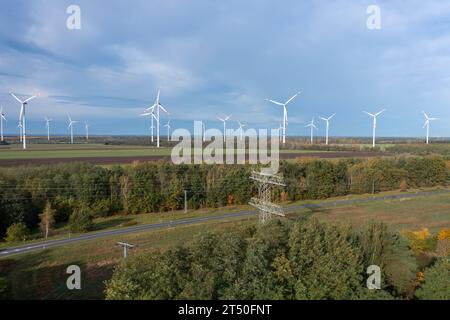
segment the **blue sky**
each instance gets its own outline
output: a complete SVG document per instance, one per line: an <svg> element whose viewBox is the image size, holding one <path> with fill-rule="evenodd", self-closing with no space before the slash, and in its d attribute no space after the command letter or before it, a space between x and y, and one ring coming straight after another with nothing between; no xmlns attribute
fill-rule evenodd
<svg viewBox="0 0 450 320"><path fill-rule="evenodd" d="M207 120L207 126L221 128L216 116L233 114L233 119L248 123L250 127L278 127L282 111L264 100L268 97L284 101L300 89L303 93L289 105L289 135L306 135L310 132L304 127L311 118L338 113L331 125L331 134L342 136L370 136L372 120L361 111L375 112L382 108L388 109L379 120L378 131L379 136L424 136L422 109L442 120L432 123L431 136L450 136L450 2L446 1L257 1L165 0L103 1L97 0L43 1L2 0L0 4L0 102L7 111L7 132L15 133L20 106L8 95L9 91L25 94L40 91L42 96L30 104L28 111L28 134L41 134L45 132L44 116L54 118L54 131L67 134L67 114L80 121L88 120L93 134L147 134L149 125L148 120L138 117L143 108L153 102L158 86L162 91L161 102L170 112L172 128L181 127L191 128L193 120ZM75 3L81 7L81 30L67 30L66 25L66 7ZM366 28L367 8L371 3L381 7L381 30L370 30ZM319 122L319 134L323 134L324 124ZM80 124L76 130L81 134L83 129Z"/></svg>

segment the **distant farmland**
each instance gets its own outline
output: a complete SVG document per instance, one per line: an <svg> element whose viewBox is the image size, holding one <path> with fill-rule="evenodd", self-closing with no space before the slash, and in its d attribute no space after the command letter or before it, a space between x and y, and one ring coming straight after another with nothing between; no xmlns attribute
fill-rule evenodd
<svg viewBox="0 0 450 320"><path fill-rule="evenodd" d="M46 144L38 144L34 145L30 145L27 150L21 150L16 146L6 146L0 147L0 166L10 166L36 164L40 164L59 163L81 161L96 164L125 164L137 161L145 162L169 159L171 154L171 148L165 147L158 149L153 147L114 145L116 146L98 144L74 145ZM280 159L310 158L339 158L370 157L384 155L387 153L363 151L341 151L295 150L280 150Z"/></svg>

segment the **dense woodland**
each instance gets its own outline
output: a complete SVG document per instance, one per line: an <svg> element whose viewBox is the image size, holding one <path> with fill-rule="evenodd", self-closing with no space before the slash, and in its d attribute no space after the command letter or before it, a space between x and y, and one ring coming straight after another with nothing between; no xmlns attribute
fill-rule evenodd
<svg viewBox="0 0 450 320"><path fill-rule="evenodd" d="M197 236L190 244L161 251L137 255L126 260L116 267L112 279L106 283L106 299L298 299L305 300L328 299L450 299L450 263L447 256L434 255L425 266L419 266L405 239L397 234L389 232L387 226L381 223L370 222L362 228L356 230L346 226L332 226L312 219L296 222L274 220L257 228L253 227L231 233L204 233ZM369 265L378 265L381 270L381 290L369 290L366 285Z"/></svg>
<svg viewBox="0 0 450 320"><path fill-rule="evenodd" d="M188 190L188 208L217 207L233 204L246 204L257 191L256 187L249 177L251 171L258 168L248 165L175 165L165 162L152 162L107 168L83 163L6 168L0 168L0 237L4 238L9 227L14 225L10 238L15 240L14 233L22 234L24 228L31 230L43 225L43 220L59 223L69 222L74 226L73 231L87 231L91 218L118 214L132 214L169 211L183 208L184 190ZM304 160L296 162L281 162L280 173L284 178L287 186L274 192L274 201L293 201L307 199L319 199L350 194L371 193L388 190L435 186L446 184L449 178L449 167L445 159L437 156L419 157L382 158L366 160L347 159L338 161L322 160Z"/></svg>

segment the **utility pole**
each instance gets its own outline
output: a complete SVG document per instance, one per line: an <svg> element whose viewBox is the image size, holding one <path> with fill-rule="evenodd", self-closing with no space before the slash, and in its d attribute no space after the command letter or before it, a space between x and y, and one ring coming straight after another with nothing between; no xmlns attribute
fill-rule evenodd
<svg viewBox="0 0 450 320"><path fill-rule="evenodd" d="M273 215L281 216L285 216L283 208L279 205L275 204L271 202L271 190L272 186L285 186L285 185L281 177L271 174L266 174L261 172L257 172L253 171L250 178L258 183L258 198L252 197L249 204L253 206L259 210L259 222L263 224L272 218Z"/></svg>
<svg viewBox="0 0 450 320"><path fill-rule="evenodd" d="M118 242L117 245L123 248L123 251L124 259L126 259L128 255L128 249L131 249L135 247L135 245L127 243L122 242Z"/></svg>
<svg viewBox="0 0 450 320"><path fill-rule="evenodd" d="M184 213L187 213L187 191L185 188L184 193Z"/></svg>

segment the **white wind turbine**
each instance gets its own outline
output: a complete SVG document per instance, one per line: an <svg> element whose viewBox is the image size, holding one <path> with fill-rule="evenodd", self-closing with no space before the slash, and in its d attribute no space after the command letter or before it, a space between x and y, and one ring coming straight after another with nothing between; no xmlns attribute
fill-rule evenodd
<svg viewBox="0 0 450 320"><path fill-rule="evenodd" d="M147 113L142 114L143 116L146 115L150 115L152 118L151 128L152 134L152 143L153 141L153 119L156 121L157 125L157 146L159 149L160 145L160 109L164 112L168 115L169 115L168 111L160 104L160 90L158 90L157 95L157 97L154 104L150 107L146 109Z"/></svg>
<svg viewBox="0 0 450 320"><path fill-rule="evenodd" d="M315 129L317 130L318 129L316 125L314 123L314 118L312 118L312 121L307 125L306 126L306 127L310 127L310 143L313 144L314 130Z"/></svg>
<svg viewBox="0 0 450 320"><path fill-rule="evenodd" d="M426 126L426 144L429 144L429 133L430 121L440 120L438 119L440 118L430 118L423 110L422 112L424 115L426 120L423 126L424 129Z"/></svg>
<svg viewBox="0 0 450 320"><path fill-rule="evenodd" d="M318 117L321 119L325 121L326 123L326 145L328 145L329 139L329 121L337 114L334 114L332 115L327 118L323 117Z"/></svg>
<svg viewBox="0 0 450 320"><path fill-rule="evenodd" d="M0 106L0 130L1 142L5 141L4 140L3 129L3 121L6 121L6 113L3 112L3 106Z"/></svg>
<svg viewBox="0 0 450 320"><path fill-rule="evenodd" d="M26 149L26 116L25 118L26 112L26 107L27 103L37 97L40 94L34 95L23 101L18 98L14 93L10 92L11 96L13 96L20 104L21 102L21 107L19 120L21 123L21 133L23 145L23 149Z"/></svg>
<svg viewBox="0 0 450 320"><path fill-rule="evenodd" d="M171 129L170 122L170 118L168 121L164 126L165 127L167 127L167 141L170 141L170 127Z"/></svg>
<svg viewBox="0 0 450 320"><path fill-rule="evenodd" d="M385 111L387 109L384 109L380 111L379 112L374 114L364 111L363 112L372 117L373 117L373 147L375 147L376 135L376 129L377 121L377 117Z"/></svg>
<svg viewBox="0 0 450 320"><path fill-rule="evenodd" d="M84 123L85 124L86 140L87 141L89 141L89 125L86 120Z"/></svg>
<svg viewBox="0 0 450 320"><path fill-rule="evenodd" d="M47 133L47 138L49 142L50 140L50 124L52 120L53 119L51 119L47 117L45 119L46 123Z"/></svg>
<svg viewBox="0 0 450 320"><path fill-rule="evenodd" d="M240 140L243 140L243 127L246 127L247 125L243 123L242 123L239 121L237 121L239 125L240 136Z"/></svg>
<svg viewBox="0 0 450 320"><path fill-rule="evenodd" d="M282 140L283 144L285 144L286 132L286 126L288 122L287 107L288 104L297 96L302 92L298 92L284 103L281 103L270 99L266 99L266 100L275 104L283 107L283 118L282 137L283 135Z"/></svg>
<svg viewBox="0 0 450 320"><path fill-rule="evenodd" d="M223 123L224 130L223 141L226 142L226 121L228 121L231 117L233 115L229 115L225 117L218 117L218 120L222 121Z"/></svg>
<svg viewBox="0 0 450 320"><path fill-rule="evenodd" d="M151 120L151 124L150 128L151 132L151 141L153 144L154 140L154 131L153 133L154 127L154 118L155 120L154 108L152 107L149 108L145 110L150 110L150 111L140 114L140 116L150 116Z"/></svg>
<svg viewBox="0 0 450 320"><path fill-rule="evenodd" d="M68 129L70 129L71 135L71 144L73 144L73 130L74 124L78 122L79 121L73 121L70 116L68 116L69 122Z"/></svg>

